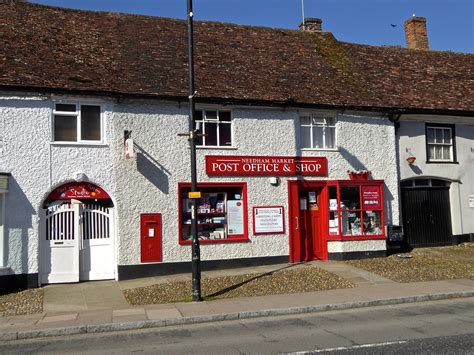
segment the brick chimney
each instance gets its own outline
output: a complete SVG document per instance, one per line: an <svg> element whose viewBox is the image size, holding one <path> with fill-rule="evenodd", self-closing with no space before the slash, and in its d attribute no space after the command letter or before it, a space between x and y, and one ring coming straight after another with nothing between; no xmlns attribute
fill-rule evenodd
<svg viewBox="0 0 474 355"><path fill-rule="evenodd" d="M322 30L322 20L318 18L305 18L304 23L302 23L299 25L299 29L301 30L312 31L317 31L321 32Z"/></svg>
<svg viewBox="0 0 474 355"><path fill-rule="evenodd" d="M426 23L426 18L413 15L414 16L404 22L405 33L407 48L412 49L429 50L428 38L427 34Z"/></svg>

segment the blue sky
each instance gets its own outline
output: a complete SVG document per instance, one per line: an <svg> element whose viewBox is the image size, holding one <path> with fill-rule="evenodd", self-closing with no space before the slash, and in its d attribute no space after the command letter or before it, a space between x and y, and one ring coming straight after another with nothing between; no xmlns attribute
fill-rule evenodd
<svg viewBox="0 0 474 355"><path fill-rule="evenodd" d="M317 17L323 19L323 30L333 32L337 39L343 41L376 45L396 45L405 46L403 22L414 14L426 17L430 47L435 50L446 50L460 52L474 53L474 0L304 0L305 17ZM193 0L195 19L228 22L242 24L295 29L301 21L301 0ZM75 0L74 2L65 0L32 0L31 2L57 6L106 11L133 13L185 19L187 0ZM398 25L393 28L391 24Z"/></svg>

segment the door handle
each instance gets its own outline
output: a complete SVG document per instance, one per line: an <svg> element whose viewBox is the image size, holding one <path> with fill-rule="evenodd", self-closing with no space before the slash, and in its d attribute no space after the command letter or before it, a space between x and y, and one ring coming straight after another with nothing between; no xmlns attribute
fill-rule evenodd
<svg viewBox="0 0 474 355"><path fill-rule="evenodd" d="M299 219L296 215L295 220L296 218L296 230L299 230Z"/></svg>

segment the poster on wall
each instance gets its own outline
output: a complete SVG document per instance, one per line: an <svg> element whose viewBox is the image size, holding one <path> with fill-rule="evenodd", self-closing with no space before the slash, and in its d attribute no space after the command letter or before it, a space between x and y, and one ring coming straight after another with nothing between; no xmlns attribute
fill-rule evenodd
<svg viewBox="0 0 474 355"><path fill-rule="evenodd" d="M228 236L235 235L240 235L244 234L244 223L243 202L240 200L227 200L227 207L228 229Z"/></svg>
<svg viewBox="0 0 474 355"><path fill-rule="evenodd" d="M377 186L363 186L361 187L362 191L362 195L363 207L365 209L381 209L382 207L382 203L381 199L380 188Z"/></svg>
<svg viewBox="0 0 474 355"><path fill-rule="evenodd" d="M254 234L280 234L284 233L284 210L282 206L274 206L270 207L253 207L253 220Z"/></svg>

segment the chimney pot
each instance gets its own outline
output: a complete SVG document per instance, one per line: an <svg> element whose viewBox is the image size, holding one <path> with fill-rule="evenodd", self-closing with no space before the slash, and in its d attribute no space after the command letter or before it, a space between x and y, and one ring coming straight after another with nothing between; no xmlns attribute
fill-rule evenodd
<svg viewBox="0 0 474 355"><path fill-rule="evenodd" d="M413 16L404 22L405 33L407 48L412 49L429 50L429 46L426 25L426 18L413 15Z"/></svg>
<svg viewBox="0 0 474 355"><path fill-rule="evenodd" d="M305 18L304 22L300 24L299 28L300 30L311 31L322 31L322 20L318 18Z"/></svg>

